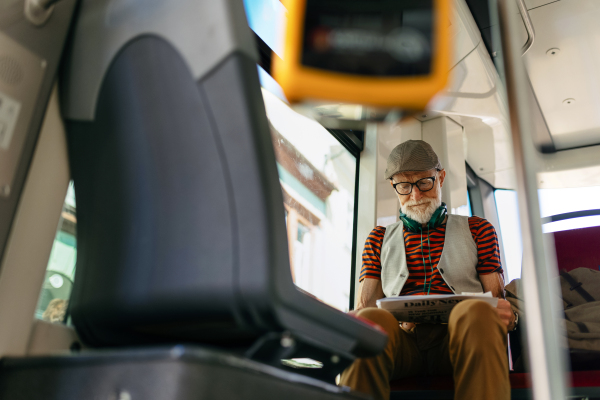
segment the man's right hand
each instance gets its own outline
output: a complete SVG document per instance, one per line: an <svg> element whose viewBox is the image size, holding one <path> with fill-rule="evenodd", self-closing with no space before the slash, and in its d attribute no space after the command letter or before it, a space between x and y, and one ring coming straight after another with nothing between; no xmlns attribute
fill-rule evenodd
<svg viewBox="0 0 600 400"><path fill-rule="evenodd" d="M498 302L496 310L499 316L502 321L507 327L508 332L514 329L515 318L516 319L511 307L510 302L502 299L498 299Z"/></svg>
<svg viewBox="0 0 600 400"><path fill-rule="evenodd" d="M407 331L411 331L416 325L415 323L405 322L400 322L400 326L403 330Z"/></svg>

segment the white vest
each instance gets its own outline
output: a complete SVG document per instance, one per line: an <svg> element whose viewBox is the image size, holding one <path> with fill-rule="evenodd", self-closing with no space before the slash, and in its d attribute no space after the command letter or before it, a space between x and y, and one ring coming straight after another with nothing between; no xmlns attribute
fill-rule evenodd
<svg viewBox="0 0 600 400"><path fill-rule="evenodd" d="M478 262L477 246L471 234L468 221L468 217L455 215L448 215L443 250L437 267L444 281L454 293L459 294L463 292L482 292L483 289L477 273L476 266ZM386 227L380 255L381 263L381 276L383 291L386 297L399 296L409 275L406 257L403 230L403 222L399 221Z"/></svg>

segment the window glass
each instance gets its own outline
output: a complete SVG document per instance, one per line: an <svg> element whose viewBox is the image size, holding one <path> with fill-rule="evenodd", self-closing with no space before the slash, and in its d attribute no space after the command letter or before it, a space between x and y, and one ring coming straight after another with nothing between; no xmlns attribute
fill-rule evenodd
<svg viewBox="0 0 600 400"><path fill-rule="evenodd" d="M470 195L468 190L467 193L467 216L471 217L472 215L473 217L471 202L471 200Z"/></svg>
<svg viewBox="0 0 600 400"><path fill-rule="evenodd" d="M61 322L65 320L66 311L74 279L77 250L76 235L76 208L73 184L71 181L68 189L55 238L48 263L45 277L34 317L51 322Z"/></svg>
<svg viewBox="0 0 600 400"><path fill-rule="evenodd" d="M509 280L520 278L522 254L521 234L519 221L517 196L515 191L509 190L495 190L495 196L505 254ZM538 189L540 212L542 218L573 212L600 209L600 186L593 187L549 189ZM591 216L568 219L560 221L545 223L542 228L545 233L596 226L600 226L600 216Z"/></svg>
<svg viewBox="0 0 600 400"><path fill-rule="evenodd" d="M348 311L350 290L356 168L357 159L339 143L329 132L316 122L297 113L275 95L263 88L263 96L270 124L280 181L283 192L292 273L295 284L301 289L308 292L327 304L344 311Z"/></svg>
<svg viewBox="0 0 600 400"><path fill-rule="evenodd" d="M540 189L538 192L539 196L541 217L549 217L555 215L579 211L595 210L600 209L600 186L592 187L569 188L551 189ZM553 222L544 224L543 229L544 233L596 226L600 226L600 216L589 216Z"/></svg>
<svg viewBox="0 0 600 400"><path fill-rule="evenodd" d="M505 257L505 271L509 281L516 279L521 277L521 269L523 249L522 245L517 196L516 192L512 190L495 190L494 192L500 228L499 234L501 235Z"/></svg>
<svg viewBox="0 0 600 400"><path fill-rule="evenodd" d="M286 20L285 18L286 10L280 0L244 0L246 15L250 27L279 57L283 57L283 31Z"/></svg>
<svg viewBox="0 0 600 400"><path fill-rule="evenodd" d="M467 216L472 216L471 206L470 202L470 198L467 190L467 203L463 205L456 208L451 208L450 213L458 215Z"/></svg>

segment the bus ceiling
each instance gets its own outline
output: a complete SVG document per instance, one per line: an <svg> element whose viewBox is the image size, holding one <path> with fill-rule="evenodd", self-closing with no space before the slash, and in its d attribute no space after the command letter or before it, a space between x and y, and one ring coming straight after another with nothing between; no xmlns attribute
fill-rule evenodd
<svg viewBox="0 0 600 400"><path fill-rule="evenodd" d="M395 103L394 110L363 98L362 104L353 104L352 96L341 103L314 99L331 97L325 94L291 92L283 79L284 90L292 101L297 96L308 98L313 117L327 128L364 130L367 122L380 124L383 136L379 141L380 146L388 147L415 136L415 124L443 117L448 118L463 128L464 158L478 175L497 188L516 189L509 137L508 114L501 82L503 78L501 60L502 52L492 35L498 23L494 12L490 13L488 0L458 0L453 3L450 19L450 35L453 49L448 64L449 73L448 86L427 102L426 111L406 111L412 104ZM522 40L528 47L523 57L527 67L530 107L535 123L532 136L537 148L539 184L542 188L565 188L565 177L576 174L578 178L569 182L570 187L600 185L600 169L593 154L598 150L594 146L600 144L600 120L592 111L600 106L600 102L594 94L599 92L594 74L600 61L584 49L593 47L595 25L591 16L586 16L584 24L567 36L559 29L567 19L580 17L586 8L580 4L574 8L563 3L538 0L518 0L523 3L524 17L519 27ZM276 78L281 65L287 63L281 57L283 48L271 53L269 47L257 33L257 40L262 66ZM295 79L296 90L311 91L311 84L301 84L302 79ZM306 114L306 102L301 106L293 106ZM355 88L356 93L365 93L361 88ZM530 31L528 21L536 29ZM577 74L568 71L577 68Z"/></svg>

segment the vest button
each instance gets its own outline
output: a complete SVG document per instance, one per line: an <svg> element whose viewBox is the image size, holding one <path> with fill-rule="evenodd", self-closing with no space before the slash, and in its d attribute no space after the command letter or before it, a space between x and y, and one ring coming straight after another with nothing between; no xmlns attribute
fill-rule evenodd
<svg viewBox="0 0 600 400"><path fill-rule="evenodd" d="M443 274L444 273L443 269L440 269L440 273Z"/></svg>

